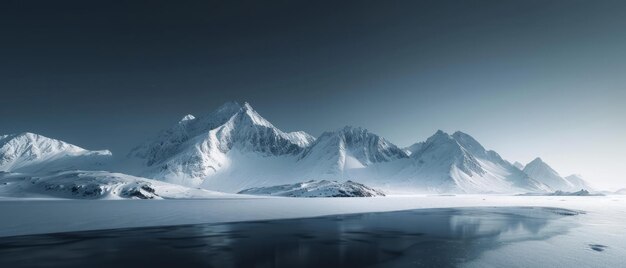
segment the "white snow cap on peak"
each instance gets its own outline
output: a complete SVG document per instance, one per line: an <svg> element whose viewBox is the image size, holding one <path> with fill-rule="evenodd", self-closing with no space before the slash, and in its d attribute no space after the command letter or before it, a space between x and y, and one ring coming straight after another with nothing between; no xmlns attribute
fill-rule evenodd
<svg viewBox="0 0 626 268"><path fill-rule="evenodd" d="M438 140L453 140L453 137L447 133L441 130L437 130L437 132L430 137L428 138L426 142L432 142Z"/></svg>
<svg viewBox="0 0 626 268"><path fill-rule="evenodd" d="M40 171L46 168L50 169L79 168L89 168L100 163L100 160L104 160L112 155L109 150L92 151L58 140L28 132L18 134L0 135L0 171L17 172L31 172Z"/></svg>
<svg viewBox="0 0 626 268"><path fill-rule="evenodd" d="M530 166L539 164L543 164L547 165L543 160L541 157L537 157L530 162L526 164L526 166Z"/></svg>
<svg viewBox="0 0 626 268"><path fill-rule="evenodd" d="M258 125L259 125L271 128L275 128L272 124L256 112L248 102L245 102L243 107L241 108L252 122L253 124Z"/></svg>
<svg viewBox="0 0 626 268"><path fill-rule="evenodd" d="M186 115L178 122L181 123L192 120L196 119L195 116L191 115L192 114L188 114Z"/></svg>
<svg viewBox="0 0 626 268"><path fill-rule="evenodd" d="M247 110L254 110L250 104L248 102L244 102L243 108Z"/></svg>

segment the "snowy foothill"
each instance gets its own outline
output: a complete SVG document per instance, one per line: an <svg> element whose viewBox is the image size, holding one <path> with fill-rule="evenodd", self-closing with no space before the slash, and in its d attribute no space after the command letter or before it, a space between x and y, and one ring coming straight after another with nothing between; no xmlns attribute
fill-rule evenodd
<svg viewBox="0 0 626 268"><path fill-rule="evenodd" d="M71 170L38 174L31 174L0 172L0 197L9 198L50 198L73 199L147 199L180 198L212 198L241 197L239 195L216 192L203 189L191 188L159 181L122 174L103 171L93 171Z"/></svg>
<svg viewBox="0 0 626 268"><path fill-rule="evenodd" d="M55 139L32 133L27 132L16 134L0 135L0 171L11 172L29 172L27 173L86 168L84 169L99 169L105 167L112 159L112 153L107 150L99 150L95 151L89 150Z"/></svg>
<svg viewBox="0 0 626 268"><path fill-rule="evenodd" d="M261 195L268 196L301 197L313 197L317 198L322 197L365 197L386 196L383 192L349 180L344 182L324 180L318 181L312 180L306 182L266 187L260 187L247 189L239 192L239 194Z"/></svg>

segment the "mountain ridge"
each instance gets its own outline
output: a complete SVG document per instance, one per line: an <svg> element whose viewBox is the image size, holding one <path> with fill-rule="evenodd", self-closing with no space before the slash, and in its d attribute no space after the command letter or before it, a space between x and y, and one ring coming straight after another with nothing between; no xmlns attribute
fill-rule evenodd
<svg viewBox="0 0 626 268"><path fill-rule="evenodd" d="M409 147L401 148L378 135L360 127L348 126L332 131L326 131L316 138L303 131L284 132L263 117L248 103L227 102L205 116L186 115L142 144L132 149L121 162L129 165L95 166L91 168L110 168L115 171L190 187L227 192L238 192L244 189L292 184L308 180L349 180L385 190L389 192L399 191L437 193L486 193L543 192L556 190L557 185L530 171L542 170L571 187L589 187L581 177L562 178L539 158L522 168L505 160L495 151L485 149L483 145L470 135L460 131L449 134L440 129L424 141L415 143ZM55 140L63 153L80 155L84 160L90 155L112 156L109 151L90 151ZM40 170L83 169L83 165L42 165ZM27 148L29 143L38 144L35 139L20 143L27 145L15 148ZM16 158L19 153L12 153L11 157ZM10 136L0 136L0 141ZM47 158L40 157L45 164ZM28 173L34 169L25 169Z"/></svg>
<svg viewBox="0 0 626 268"><path fill-rule="evenodd" d="M95 168L101 166L112 157L112 153L108 150L101 150L93 151L59 140L28 132L23 133L0 135L0 171L13 172L36 172L48 169L91 168Z"/></svg>

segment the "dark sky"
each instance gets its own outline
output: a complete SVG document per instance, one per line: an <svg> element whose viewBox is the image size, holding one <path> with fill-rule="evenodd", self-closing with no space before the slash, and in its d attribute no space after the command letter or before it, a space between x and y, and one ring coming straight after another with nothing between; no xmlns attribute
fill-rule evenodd
<svg viewBox="0 0 626 268"><path fill-rule="evenodd" d="M89 149L112 149L115 154L125 154L128 149L189 113L202 116L228 100L249 101L263 116L285 131L304 130L314 135L346 125L363 126L402 146L424 139L439 129L466 131L510 160L528 161L539 155L563 172L578 172L609 181L626 172L623 166L626 143L626 1L529 0L457 1L98 1L21 1L0 1L0 133L33 132L64 140ZM579 168L593 161L593 167Z"/></svg>

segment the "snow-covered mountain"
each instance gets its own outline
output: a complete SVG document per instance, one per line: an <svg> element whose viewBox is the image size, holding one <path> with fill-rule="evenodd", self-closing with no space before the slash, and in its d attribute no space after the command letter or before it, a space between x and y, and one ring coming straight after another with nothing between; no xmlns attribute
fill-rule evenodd
<svg viewBox="0 0 626 268"><path fill-rule="evenodd" d="M519 163L513 164L501 158L496 152L487 150L476 140L462 131L450 135L440 130L426 140L403 149L366 129L350 126L334 131L325 132L316 139L303 131L283 132L256 112L248 103L228 102L209 115L197 117L188 114L171 127L161 132L153 139L133 149L123 161L124 165L109 165L110 151L91 151L57 140L30 133L0 136L0 171L36 175L58 173L65 170L109 170L186 186L234 193L245 189L283 185L294 185L305 180L349 180L392 192L437 192L478 193L543 192L551 190L571 190L590 189L585 181L575 175L564 179L540 160L527 164L522 172ZM98 177L122 177L127 175L114 173L119 175Z"/></svg>
<svg viewBox="0 0 626 268"><path fill-rule="evenodd" d="M410 155L420 150L424 144L426 142L417 142L410 146L405 148L404 151L408 154L406 155Z"/></svg>
<svg viewBox="0 0 626 268"><path fill-rule="evenodd" d="M527 164L523 170L527 174L533 178L549 186L555 190L565 190L571 188L567 181L562 178L559 174L540 158L538 157L532 161Z"/></svg>
<svg viewBox="0 0 626 268"><path fill-rule="evenodd" d="M341 182L325 180L318 181L312 180L306 182L266 187L251 188L239 192L240 194L261 195L275 196L294 197L363 197L386 196L383 192L373 189L362 184L351 181Z"/></svg>
<svg viewBox="0 0 626 268"><path fill-rule="evenodd" d="M370 132L366 129L355 127L347 126L342 129L335 131L323 133L314 143L303 152L299 158L299 163L298 168L307 172L306 177L343 178L348 175L350 169L360 169L380 163L390 162L395 160L408 158L408 154L403 150L379 136Z"/></svg>
<svg viewBox="0 0 626 268"><path fill-rule="evenodd" d="M581 175L577 174L574 174L563 178L568 181L571 186L572 184L572 190L574 190L578 189L578 190L582 189L590 191L593 191L594 189L588 182L583 179Z"/></svg>
<svg viewBox="0 0 626 268"><path fill-rule="evenodd" d="M141 174L151 177L187 186L197 186L207 183L206 179L229 170L232 164L240 164L233 161L233 156L252 155L256 158L295 156L303 152L306 147L314 141L313 137L304 132L283 132L262 117L247 103L241 105L235 102L230 102L222 106L215 112L205 117L196 118L189 115L169 129L164 131L154 140L133 150L130 155L143 161L143 165L148 168Z"/></svg>
<svg viewBox="0 0 626 268"><path fill-rule="evenodd" d="M581 190L573 192L569 192L565 191L557 190L553 192L545 193L531 193L519 194L519 196L604 196L604 194L600 193L590 193L588 190L582 189Z"/></svg>
<svg viewBox="0 0 626 268"><path fill-rule="evenodd" d="M427 140L402 149L383 138L362 128L346 127L336 131L325 132L316 139L303 132L283 132L261 116L246 102L243 106L231 101L205 117L186 116L172 127L162 132L153 140L131 151L130 156L141 161L141 166L129 173L183 185L228 192L237 192L244 189L296 183L300 180L336 179L356 181L393 191L397 189L426 192L460 192L464 193L487 192L543 191L550 188L534 180L492 151L487 151L473 138L459 131L451 135L440 131Z"/></svg>
<svg viewBox="0 0 626 268"><path fill-rule="evenodd" d="M532 178L547 185L553 190L568 191L580 191L581 189L592 190L588 183L582 179L579 175L572 175L565 178L560 176L558 172L557 172L541 159L538 157L526 165L523 171Z"/></svg>
<svg viewBox="0 0 626 268"><path fill-rule="evenodd" d="M438 192L457 192L466 193L489 192L511 192L527 190L538 191L545 191L548 187L530 178L520 170L500 157L496 152L486 150L480 143L470 136L462 132L458 131L451 135L440 130L424 142L413 146L411 154L412 162L396 177L405 178L409 183L404 187L413 187Z"/></svg>
<svg viewBox="0 0 626 268"><path fill-rule="evenodd" d="M133 174L157 179L172 183L221 191L235 192L248 188L297 183L297 179L351 179L349 170L359 169L401 159L409 160L407 153L388 141L362 128L348 127L336 131L323 133L317 140L304 132L283 132L261 116L247 103L242 105L232 102L224 105L208 116L198 118L186 116L174 126L162 132L152 141L131 151L130 156L143 162L140 168L126 170Z"/></svg>
<svg viewBox="0 0 626 268"><path fill-rule="evenodd" d="M513 164L514 166L521 170L522 170L524 169L524 165L521 163L517 161L516 160Z"/></svg>
<svg viewBox="0 0 626 268"><path fill-rule="evenodd" d="M178 185L117 173L102 171L87 171L74 170L70 171L53 172L40 175L31 175L19 173L0 172L0 196L5 197L55 198L78 199L152 199L175 198L215 198L232 197L236 195L215 192L199 189L194 189Z"/></svg>
<svg viewBox="0 0 626 268"><path fill-rule="evenodd" d="M22 133L18 134L0 135L0 171L15 172L38 172L52 170L75 169L97 169L102 167L111 157L111 152L107 150L95 151L90 151L74 145L58 140L45 137L41 135L30 133Z"/></svg>

